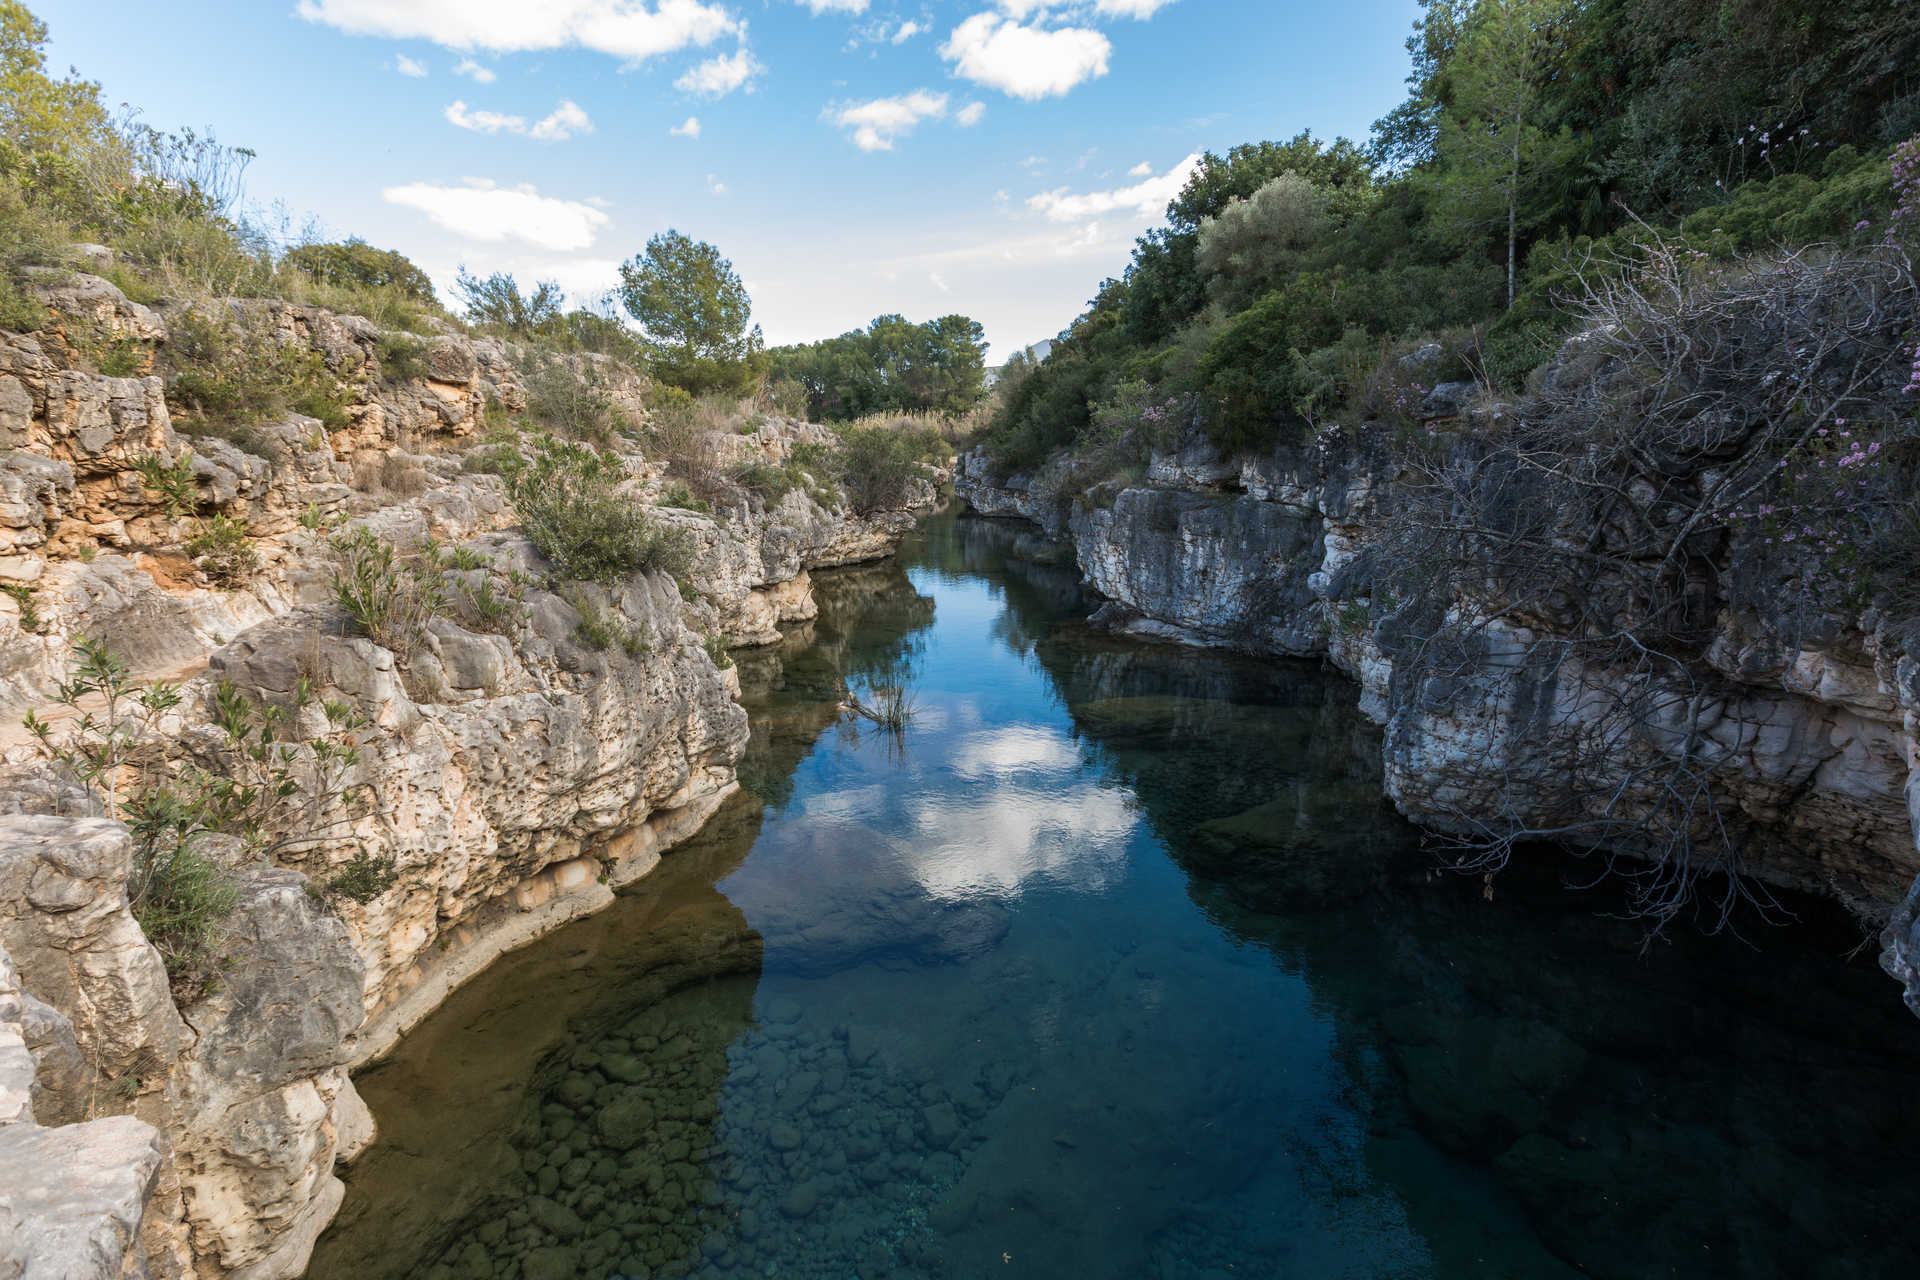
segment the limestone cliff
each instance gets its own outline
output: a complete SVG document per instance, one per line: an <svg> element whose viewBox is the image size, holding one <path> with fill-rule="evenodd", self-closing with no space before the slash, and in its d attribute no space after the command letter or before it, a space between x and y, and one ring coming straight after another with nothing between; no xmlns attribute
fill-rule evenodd
<svg viewBox="0 0 1920 1280"><path fill-rule="evenodd" d="M122 339L165 351L174 316L130 302L107 282L83 274L49 284L55 322L36 335L0 338L0 580L0 715L12 723L55 693L80 638L103 642L143 677L178 681L182 698L157 729L184 743L205 737L217 684L309 720L322 700L348 705L362 718L350 791L315 821L330 834L253 866L214 839L204 847L230 863L239 903L221 927L219 977L205 990L174 990L130 903L131 839L67 773L47 768L19 730L1 732L0 920L0 1110L0 1274L50 1275L297 1276L342 1197L333 1169L374 1138L349 1076L497 955L610 901L731 795L748 728L724 646L772 642L778 624L813 616L809 570L888 555L913 521L906 511L857 516L807 483L771 502L743 493L707 512L667 506L662 465L635 452L623 493L690 538L694 554L682 584L657 569L601 588L549 581L495 474L462 464L474 436L526 404L529 362L569 361L630 421L645 421L644 379L596 358L542 356L450 331L421 340L412 377L386 377L377 358L387 336L360 318L272 302L225 304L285 349L316 354L344 411L327 424L295 413L237 433L174 417L160 376L114 377L89 369L82 343ZM507 622L450 609L405 658L356 633L334 602L328 541L359 526L387 545L458 548L457 583L519 598ZM259 568L235 585L181 551L189 522L137 468L144 461L191 468L194 515L243 518ZM819 429L774 418L712 436L706 452L778 464ZM350 896L325 888L356 857L391 868L390 882ZM594 642L582 628L589 612L612 623L625 642Z"/></svg>
<svg viewBox="0 0 1920 1280"><path fill-rule="evenodd" d="M1548 667L1528 662L1542 633L1503 623L1480 628L1473 660L1442 674L1397 672L1389 650L1411 624L1371 593L1363 564L1396 500L1396 465L1383 428L1336 429L1258 457L1224 460L1202 445L1155 456L1142 482L1113 493L1075 491L1068 459L1033 475L996 475L982 452L962 458L955 489L977 512L1028 519L1070 544L1084 578L1107 599L1094 621L1142 637L1261 653L1324 658L1362 684L1362 708L1384 728L1385 788L1403 813L1429 826L1470 840L1509 814L1542 828L1581 817L1568 793L1578 726L1603 714L1591 691L1646 678L1627 669L1576 669L1577 655ZM1760 609L1723 612L1690 679L1709 692L1660 730L1715 743L1711 781L1740 827L1746 870L1760 880L1838 897L1884 933L1884 965L1906 986L1908 1003L1920 1014L1920 925L1916 923L1920 778L1915 751L1920 671L1874 623L1812 634ZM1652 734L1618 739L1604 769L1618 791L1663 747Z"/></svg>

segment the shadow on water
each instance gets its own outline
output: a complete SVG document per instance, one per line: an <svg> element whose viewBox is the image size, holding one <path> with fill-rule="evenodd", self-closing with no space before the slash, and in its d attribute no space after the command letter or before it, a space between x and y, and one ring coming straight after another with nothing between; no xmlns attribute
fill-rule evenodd
<svg viewBox="0 0 1920 1280"><path fill-rule="evenodd" d="M1607 891L1570 889L1589 869L1542 852L1491 886L1441 874L1382 796L1378 742L1345 682L1310 664L1268 663L1097 636L1072 562L1019 525L946 517L931 521L897 564L818 576L821 617L739 663L754 727L743 796L614 907L505 959L420 1026L361 1086L383 1127L312 1274L502 1280L683 1276L1034 1278L1876 1276L1905 1273L1920 1187L1909 1153L1920 1145L1920 1032L1835 911L1805 902L1795 928L1749 930L1753 943L1681 933L1650 949ZM898 741L860 729L845 707L849 685L910 684L919 712Z"/></svg>

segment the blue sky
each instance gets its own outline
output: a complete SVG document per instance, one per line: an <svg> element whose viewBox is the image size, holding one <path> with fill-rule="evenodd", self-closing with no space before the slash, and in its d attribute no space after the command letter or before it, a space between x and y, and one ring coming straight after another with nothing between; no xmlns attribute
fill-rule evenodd
<svg viewBox="0 0 1920 1280"><path fill-rule="evenodd" d="M445 287L459 267L558 280L579 298L614 285L618 263L667 226L719 245L746 281L770 343L828 337L890 311L918 320L957 310L985 324L995 358L1062 329L1106 277L1123 270L1134 236L1159 220L1192 155L1303 130L1357 137L1403 96L1404 42L1417 0L1065 0L242 0L161 7L124 0L28 0L52 30L50 61L102 82L108 101L136 103L153 125L211 127L223 141L256 149L248 199L406 253Z"/></svg>

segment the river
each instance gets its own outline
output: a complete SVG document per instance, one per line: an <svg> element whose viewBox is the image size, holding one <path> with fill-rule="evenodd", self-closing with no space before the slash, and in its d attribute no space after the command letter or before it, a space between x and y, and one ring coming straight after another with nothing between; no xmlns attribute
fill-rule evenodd
<svg viewBox="0 0 1920 1280"><path fill-rule="evenodd" d="M1377 738L1341 677L1313 665L1261 662L1092 635L1074 569L1014 525L938 515L889 564L818 576L821 619L739 662L755 733L739 798L611 908L507 957L459 992L359 1081L382 1138L348 1175L347 1205L316 1251L311 1276L567 1280L571 1277L1148 1277L1865 1277L1908 1273L1920 1197L1920 1029L1836 908L1794 900L1797 923L1708 937L1683 929L1651 945L1584 864L1544 853L1489 884L1446 874L1381 797ZM913 719L893 733L846 711L843 697L906 688Z"/></svg>

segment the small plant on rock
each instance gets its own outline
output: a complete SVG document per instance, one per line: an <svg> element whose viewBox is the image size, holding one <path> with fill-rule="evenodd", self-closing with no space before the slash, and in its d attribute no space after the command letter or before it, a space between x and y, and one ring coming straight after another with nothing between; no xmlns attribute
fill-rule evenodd
<svg viewBox="0 0 1920 1280"><path fill-rule="evenodd" d="M238 588L249 583L260 568L259 557L252 544L245 519L216 515L199 523L186 545L188 555L211 583L217 587Z"/></svg>
<svg viewBox="0 0 1920 1280"><path fill-rule="evenodd" d="M199 488L192 466L192 453L183 450L177 460L170 464L156 454L145 454L135 459L133 465L144 487L154 492L170 519L180 519L196 511L199 501Z"/></svg>
<svg viewBox="0 0 1920 1280"><path fill-rule="evenodd" d="M15 603L18 609L19 623L21 630L29 632L39 632L43 620L37 608L34 590L31 585L23 583L8 583L0 586L0 591L4 591Z"/></svg>
<svg viewBox="0 0 1920 1280"><path fill-rule="evenodd" d="M332 539L331 547L335 562L332 579L335 600L364 634L405 662L424 640L428 624L447 610L447 593L436 550L408 562L391 546L362 525Z"/></svg>

